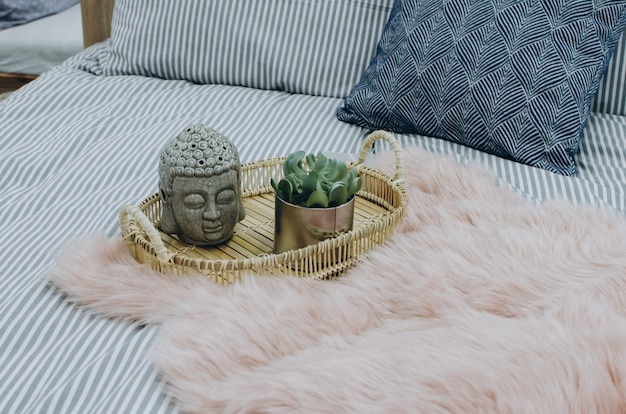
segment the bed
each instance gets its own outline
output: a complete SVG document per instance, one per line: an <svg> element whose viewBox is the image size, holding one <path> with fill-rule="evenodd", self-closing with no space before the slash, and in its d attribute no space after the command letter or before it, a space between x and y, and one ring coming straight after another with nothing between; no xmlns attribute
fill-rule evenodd
<svg viewBox="0 0 626 414"><path fill-rule="evenodd" d="M405 66L394 66L395 71L376 72L390 62L400 43L390 22L417 11L405 1L331 2L189 2L193 7L178 7L176 1L82 1L86 49L48 70L0 103L0 221L5 232L0 244L0 412L101 413L260 412L624 412L624 353L624 217L626 213L626 40L622 34L626 18L626 2L613 2L605 16L601 46L578 85L584 90L573 105L581 111L573 133L559 143L539 145L541 154L519 163L513 155L495 155L500 149L485 150L478 141L467 143L411 132L392 132L407 153L407 192L415 206L390 247L408 253L392 266L380 266L391 250L383 250L338 281L291 281L279 286L260 277L229 291L192 278L182 281L124 278L122 269L98 256L118 252L111 243L119 237L119 210L124 204L136 204L157 190L157 164L163 143L198 121L224 134L237 146L242 163L265 159L303 148L348 156L357 152L372 129L402 129L366 112L383 106L409 124L418 122L402 112L407 105L369 105L389 73L400 77L388 87L400 94ZM367 319L368 296L342 297L363 288L357 280L392 279L396 268L415 273L402 284L451 271L460 279L481 276L509 245L512 265L497 271L502 280L507 273L530 278L548 265L553 270L543 279L509 279L501 294L527 292L518 304L479 298L496 291L497 279L460 285L453 296L439 302L429 301L443 286L420 296L429 285L416 286L392 305L406 305L411 324L388 307ZM329 327L316 318L318 349L284 352L293 337L280 336L300 324L274 326L271 319L301 313L310 318L323 310L302 305L313 291L342 323ZM169 300L180 294L187 317L167 323ZM241 314L258 315L256 328L243 323L234 333L237 312L227 312L236 303ZM558 357L551 351L537 352L536 359L525 359L542 341L563 347ZM458 315L448 301L468 294L474 292ZM455 214L443 214L444 204L458 198L463 208ZM519 218L512 233L497 233L514 214ZM255 343L245 332L265 338L269 347L249 348ZM531 227L545 236L519 245ZM420 251L436 241L444 243L430 258ZM271 365L256 361L258 349L273 355ZM225 363L216 375L209 367L218 353ZM387 321L359 336L356 331L372 321ZM473 343L474 354L455 359L468 349L451 345ZM583 240L569 251L561 247L576 235ZM206 370L214 374L193 379L179 375ZM383 164L388 147L379 142L375 149ZM356 306L344 314L332 307L341 302ZM564 294L569 279L577 283L571 297ZM159 303L142 306L147 291ZM446 380L419 377L430 370ZM464 238L472 244L461 247L449 243ZM560 148L557 155L545 156L553 146ZM583 11L593 2L577 0ZM120 283L119 291L105 290L116 282ZM464 251L475 261L460 261ZM548 314L552 325L538 324ZM192 344L202 349L191 358ZM437 194L444 198L427 208ZM579 298L586 290L598 296ZM72 265L77 277L66 277ZM496 194L502 204L488 202ZM586 220L597 227L581 227Z"/></svg>
<svg viewBox="0 0 626 414"><path fill-rule="evenodd" d="M17 89L52 67L60 64L83 49L83 37L80 2L75 4L56 13L0 30L0 93Z"/></svg>

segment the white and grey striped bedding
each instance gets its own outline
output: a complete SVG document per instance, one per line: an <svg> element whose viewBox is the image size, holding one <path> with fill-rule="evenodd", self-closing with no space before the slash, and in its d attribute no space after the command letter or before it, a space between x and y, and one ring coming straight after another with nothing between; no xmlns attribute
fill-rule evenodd
<svg viewBox="0 0 626 414"><path fill-rule="evenodd" d="M616 47L612 59L609 63L606 73L599 86L599 89L591 105L591 111L605 113L621 115L626 115L626 40L626 31L625 29Z"/></svg>
<svg viewBox="0 0 626 414"><path fill-rule="evenodd" d="M62 67L54 69L0 103L0 215L4 236L0 242L0 413L50 412L55 413L97 413L176 412L176 405L163 393L164 385L144 356L153 334L152 327L137 328L90 316L65 302L42 282L42 276L51 263L54 252L68 239L103 233L113 237L118 229L118 211L123 204L136 202L157 191L157 157L163 144L191 123L202 122L220 131L236 143L243 161L268 158L300 148L349 152L357 151L363 132L333 119L339 100L218 85L196 85L186 82L134 77L104 77L76 69L72 65L99 71L96 57L105 46L99 45Z"/></svg>
<svg viewBox="0 0 626 414"><path fill-rule="evenodd" d="M137 202L157 190L157 157L163 143L190 123L203 122L227 135L238 147L243 162L284 154L298 148L314 151L356 152L367 131L337 120L334 113L342 100L220 85L196 85L192 83L134 76L102 77L98 57L106 50L106 43L97 45L47 73L0 104L0 219L5 235L0 241L0 413L48 412L55 413L177 413L177 405L165 393L166 386L145 356L154 333L153 328L132 326L90 315L70 304L41 280L56 250L70 239L103 233L115 238L118 231L117 217L120 205ZM563 177L443 141L413 136L398 136L402 144L414 143L433 152L453 153L461 162L480 162L495 170L502 181L537 202L558 196L580 203L589 202L625 211L626 121L617 115L593 115L579 156L580 176L575 178Z"/></svg>
<svg viewBox="0 0 626 414"><path fill-rule="evenodd" d="M577 177L568 177L554 174L544 170L505 160L493 155L477 151L445 140L415 135L395 135L403 146L416 145L433 152L452 154L460 163L475 163L484 165L495 171L501 182L535 202L540 202L552 199L563 199L578 204L587 204L612 209L626 216L626 117L609 114L592 113L582 139L577 161L579 170Z"/></svg>
<svg viewBox="0 0 626 414"><path fill-rule="evenodd" d="M202 84L217 83L340 98L346 95L358 80L369 61L374 55L376 44L389 15L394 0L310 0L305 2L288 0L229 0L225 1L181 0L116 0L113 17L110 49L105 57L103 68L106 75L132 74L178 80L187 80Z"/></svg>

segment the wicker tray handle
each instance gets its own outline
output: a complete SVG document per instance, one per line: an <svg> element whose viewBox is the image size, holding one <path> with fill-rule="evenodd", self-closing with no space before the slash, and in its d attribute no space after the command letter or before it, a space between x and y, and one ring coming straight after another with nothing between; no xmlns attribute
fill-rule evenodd
<svg viewBox="0 0 626 414"><path fill-rule="evenodd" d="M364 164L367 156L375 142L380 139L386 141L391 147L394 152L396 161L395 169L396 171L393 181L400 181L404 179L404 157L402 149L399 143L393 135L393 134L383 130L376 130L369 134L364 141L360 150L358 157L357 164Z"/></svg>
<svg viewBox="0 0 626 414"><path fill-rule="evenodd" d="M165 246L160 236L159 232L153 224L141 210L140 208L134 205L126 205L122 207L120 214L120 226L123 230L129 228L129 220L131 216L134 219L150 240L153 248L158 259L167 262L169 262L172 255Z"/></svg>

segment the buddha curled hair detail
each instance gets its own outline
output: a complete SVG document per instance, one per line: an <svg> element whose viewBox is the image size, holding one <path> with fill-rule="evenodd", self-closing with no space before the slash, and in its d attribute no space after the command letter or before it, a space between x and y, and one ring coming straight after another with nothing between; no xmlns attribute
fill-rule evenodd
<svg viewBox="0 0 626 414"><path fill-rule="evenodd" d="M161 152L159 166L161 173L159 186L165 197L171 196L172 183L175 177L211 177L232 170L240 171L240 162L237 150L230 140L218 132L202 124L195 124L187 128L168 143Z"/></svg>

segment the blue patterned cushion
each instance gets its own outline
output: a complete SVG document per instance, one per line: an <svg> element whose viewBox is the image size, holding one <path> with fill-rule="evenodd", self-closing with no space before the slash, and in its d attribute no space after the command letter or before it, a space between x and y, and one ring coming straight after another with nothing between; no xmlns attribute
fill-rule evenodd
<svg viewBox="0 0 626 414"><path fill-rule="evenodd" d="M503 157L565 175L575 175L575 156L588 115L591 101L626 22L626 1L578 0L397 0L379 43L376 56L337 114L339 119L371 129L384 129L404 133L413 133L443 138Z"/></svg>

